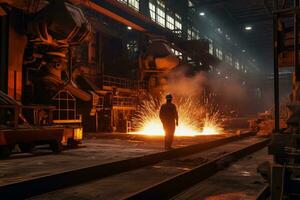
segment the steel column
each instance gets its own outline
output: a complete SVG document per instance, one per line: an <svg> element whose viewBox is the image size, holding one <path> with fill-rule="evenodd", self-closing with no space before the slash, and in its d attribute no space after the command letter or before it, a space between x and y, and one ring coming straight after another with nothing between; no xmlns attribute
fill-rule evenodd
<svg viewBox="0 0 300 200"><path fill-rule="evenodd" d="M275 132L279 133L280 126L279 121L280 123L280 117L279 94L279 78L278 59L278 13L274 13L273 18L273 37L274 63L274 105L275 109L274 113L275 117ZM274 9L277 10L278 8L278 4L277 0L275 0L274 3Z"/></svg>
<svg viewBox="0 0 300 200"><path fill-rule="evenodd" d="M9 17L6 15L0 17L0 60L0 90L1 90L6 93L7 93L8 88L8 25Z"/></svg>
<svg viewBox="0 0 300 200"><path fill-rule="evenodd" d="M294 63L296 79L297 82L300 81L300 71L299 64L298 47L298 42L299 44L298 37L298 32L299 34L298 25L298 12L295 12L294 15ZM295 9L299 7L299 0L294 0L294 5Z"/></svg>

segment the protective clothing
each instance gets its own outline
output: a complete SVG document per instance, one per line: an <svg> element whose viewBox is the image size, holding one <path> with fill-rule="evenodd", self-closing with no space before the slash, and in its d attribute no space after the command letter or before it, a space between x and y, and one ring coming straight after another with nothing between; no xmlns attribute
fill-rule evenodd
<svg viewBox="0 0 300 200"><path fill-rule="evenodd" d="M168 101L168 102L162 105L160 109L159 116L163 125L165 132L165 147L166 149L170 149L172 145L173 140L175 131L175 126L178 125L178 114L176 106L170 101Z"/></svg>

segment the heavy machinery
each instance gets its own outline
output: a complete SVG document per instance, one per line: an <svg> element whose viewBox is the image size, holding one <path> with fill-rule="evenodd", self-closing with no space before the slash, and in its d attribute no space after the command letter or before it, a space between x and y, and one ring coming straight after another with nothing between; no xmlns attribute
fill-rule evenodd
<svg viewBox="0 0 300 200"><path fill-rule="evenodd" d="M270 199L275 200L280 200L284 199L293 200L300 199L300 115L300 109L299 86L300 76L299 53L299 29L300 25L299 20L299 1L276 1L274 3L274 61L275 105L275 131L272 136L272 140L269 146L269 154L273 155L274 161L265 165L261 165L259 169L262 174L270 181ZM290 97L290 102L287 106L289 110L289 116L287 122L287 128L281 128L280 125L279 78L279 67L289 67L291 66L295 68L293 84L293 91Z"/></svg>
<svg viewBox="0 0 300 200"><path fill-rule="evenodd" d="M1 18L1 23L2 41L8 40L6 51L2 50L1 61L7 59L7 68L4 63L1 70L4 70L2 80L6 80L0 88L8 94L1 92L0 112L1 124L1 134L0 153L4 157L8 156L13 146L18 144L22 151L27 151L36 144L47 143L55 151L61 151L61 144L76 145L82 140L82 117L78 115L77 106L78 102L89 102L92 109L92 94L79 88L73 79L72 60L72 51L75 47L88 39L91 29L90 25L80 9L65 1L2 1L0 5L2 13Z"/></svg>
<svg viewBox="0 0 300 200"><path fill-rule="evenodd" d="M62 144L64 136L64 127L52 126L52 115L54 108L53 106L24 106L10 97L4 93L0 91L0 110L2 113L3 118L0 127L0 159L9 157L12 152L17 145L20 152L27 153L33 151L36 145L41 145L48 144L51 150L55 152L60 152L62 149ZM28 112L32 115L34 120L33 124L29 124L22 112ZM47 114L47 122L44 121L45 114Z"/></svg>

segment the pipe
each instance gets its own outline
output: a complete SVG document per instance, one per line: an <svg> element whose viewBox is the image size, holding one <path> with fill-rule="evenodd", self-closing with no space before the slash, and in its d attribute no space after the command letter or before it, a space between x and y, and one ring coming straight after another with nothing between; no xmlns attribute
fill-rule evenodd
<svg viewBox="0 0 300 200"><path fill-rule="evenodd" d="M273 18L273 39L274 61L274 99L275 109L274 113L275 117L275 132L278 133L279 133L280 127L280 113L279 108L280 110L279 101L279 78L278 59L278 13L274 13ZM275 0L274 3L274 10L277 10L278 8L278 4L277 0Z"/></svg>

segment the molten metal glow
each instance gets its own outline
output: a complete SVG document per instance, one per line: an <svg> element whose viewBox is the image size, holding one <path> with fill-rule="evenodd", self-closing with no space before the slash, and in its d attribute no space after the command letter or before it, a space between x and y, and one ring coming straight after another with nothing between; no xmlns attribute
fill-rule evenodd
<svg viewBox="0 0 300 200"><path fill-rule="evenodd" d="M179 116L179 125L180 126L176 127L175 136L187 136L210 135L215 135L221 133L222 129L218 121L218 114L217 112L209 116L206 111L207 111L204 107L199 105L194 99L188 98L184 98L186 99L181 99L176 103L177 105ZM148 100L143 102L138 109L133 121L136 127L137 132L132 132L131 134L147 135L152 136L164 136L164 130L161 122L159 118L159 110L160 102L152 98Z"/></svg>

